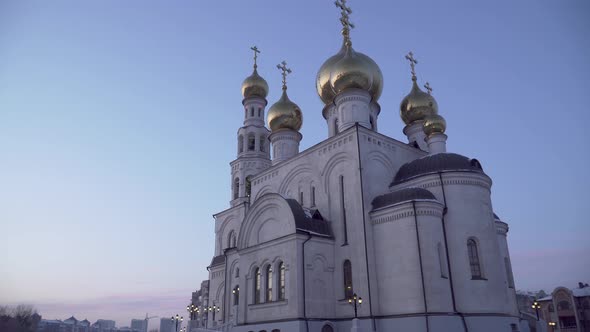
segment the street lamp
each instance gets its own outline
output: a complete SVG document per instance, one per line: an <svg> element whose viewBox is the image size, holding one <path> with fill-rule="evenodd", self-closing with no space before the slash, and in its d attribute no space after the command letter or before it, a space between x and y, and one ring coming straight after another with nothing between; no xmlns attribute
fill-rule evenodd
<svg viewBox="0 0 590 332"><path fill-rule="evenodd" d="M355 318L357 318L357 303L359 307L362 303L362 298L357 296L356 292L355 294L354 292L353 297L348 299L349 304L354 305Z"/></svg>
<svg viewBox="0 0 590 332"><path fill-rule="evenodd" d="M174 317L173 315L171 318L172 321L175 322L175 332L178 332L179 322L181 326L182 324L183 318L181 315L180 318L178 314Z"/></svg>
<svg viewBox="0 0 590 332"><path fill-rule="evenodd" d="M208 308L209 311L212 312L212 320L214 325L215 323L215 313L220 311L220 308L214 304L211 308L211 306L209 307Z"/></svg>
<svg viewBox="0 0 590 332"><path fill-rule="evenodd" d="M237 325L238 320L239 304L239 290L240 292L239 286L236 286L232 291L232 292L234 295L234 304L236 307L236 311L235 324Z"/></svg>
<svg viewBox="0 0 590 332"><path fill-rule="evenodd" d="M537 321L539 321L539 311L538 311L541 307L539 303L538 303L535 298L535 300L532 305L532 308L536 310Z"/></svg>
<svg viewBox="0 0 590 332"><path fill-rule="evenodd" d="M548 325L554 328L556 326L556 322L554 322L550 321L549 323L548 321Z"/></svg>

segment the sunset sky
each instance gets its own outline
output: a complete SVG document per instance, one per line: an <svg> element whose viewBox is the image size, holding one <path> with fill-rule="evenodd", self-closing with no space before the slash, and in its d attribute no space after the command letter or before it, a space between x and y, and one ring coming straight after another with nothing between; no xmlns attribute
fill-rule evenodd
<svg viewBox="0 0 590 332"><path fill-rule="evenodd" d="M279 98L281 76L275 65L285 59L293 70L288 80L290 98L302 108L304 118L301 151L328 137L321 111L323 106L315 90L315 76L323 61L338 51L341 43L339 13L332 0L171 1L131 0L80 1L0 0L0 304L33 303L44 318L115 319L118 326L128 326L132 317L183 315L192 291L198 288L213 255L213 214L230 206L230 161L236 157L236 131L242 124L241 81L252 72L251 45L261 48L258 71L270 84L269 106ZM411 88L410 69L404 55L411 49L419 62L416 69L421 84L428 80L448 125L448 150L478 159L493 181L492 196L495 212L511 226L508 238L517 288L531 290L576 286L578 281L590 282L590 222L586 208L590 201L589 143L590 3L586 0L458 1L348 1L356 28L350 33L355 49L374 58L385 76L378 129L384 134L406 142L398 104Z"/></svg>

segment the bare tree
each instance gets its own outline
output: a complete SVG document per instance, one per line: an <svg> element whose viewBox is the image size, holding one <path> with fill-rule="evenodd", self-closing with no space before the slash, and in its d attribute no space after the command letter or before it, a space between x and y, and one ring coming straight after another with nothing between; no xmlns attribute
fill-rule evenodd
<svg viewBox="0 0 590 332"><path fill-rule="evenodd" d="M41 317L34 308L32 305L18 305L13 308L5 306L0 306L0 331L13 332L34 332Z"/></svg>

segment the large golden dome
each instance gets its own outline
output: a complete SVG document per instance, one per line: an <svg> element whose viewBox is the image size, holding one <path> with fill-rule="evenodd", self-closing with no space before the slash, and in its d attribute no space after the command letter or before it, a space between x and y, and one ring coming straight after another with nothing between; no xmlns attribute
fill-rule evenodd
<svg viewBox="0 0 590 332"><path fill-rule="evenodd" d="M403 99L400 105L400 115L405 124L408 125L414 122L414 121L423 120L428 116L438 114L438 106L436 100L429 94L421 90L416 83L416 78L412 77L413 83L411 92Z"/></svg>
<svg viewBox="0 0 590 332"><path fill-rule="evenodd" d="M268 83L257 73L257 69L255 68L252 74L243 81L242 86L242 94L244 99L249 98L253 96L257 96L265 99L268 94L269 90Z"/></svg>
<svg viewBox="0 0 590 332"><path fill-rule="evenodd" d="M444 134L446 130L446 120L441 116L437 114L427 116L424 120L423 129L425 134L428 136L432 135L437 133Z"/></svg>
<svg viewBox="0 0 590 332"><path fill-rule="evenodd" d="M373 101L377 101L381 94L383 86L383 76L381 71L377 64L369 57L362 53L355 51L349 43L345 43L337 54L327 59L320 68L317 75L316 82L317 92L324 104L328 104L332 103L336 95L349 88L358 88L368 91L372 97Z"/></svg>
<svg viewBox="0 0 590 332"><path fill-rule="evenodd" d="M299 131L301 128L303 121L302 113L298 105L291 101L288 97L286 91L286 87L284 87L282 95L280 99L270 107L267 116L267 122L269 127L272 132L282 129L289 129Z"/></svg>

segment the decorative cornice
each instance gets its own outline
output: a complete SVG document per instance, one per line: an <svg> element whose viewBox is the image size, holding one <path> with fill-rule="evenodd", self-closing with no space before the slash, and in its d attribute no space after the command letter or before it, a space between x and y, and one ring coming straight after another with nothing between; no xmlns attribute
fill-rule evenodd
<svg viewBox="0 0 590 332"><path fill-rule="evenodd" d="M397 221L398 220L415 216L412 204L413 201L405 201L371 212L371 221L373 225ZM415 200L416 204L416 216L433 216L437 218L442 218L443 208L442 204L437 201L433 201Z"/></svg>
<svg viewBox="0 0 590 332"><path fill-rule="evenodd" d="M497 234L506 236L509 230L509 227L507 223L500 221L496 220L495 222Z"/></svg>
<svg viewBox="0 0 590 332"><path fill-rule="evenodd" d="M442 183L445 185L471 185L483 187L489 192L491 192L492 181L488 176L482 173L472 172L465 170L449 170L440 172L443 174L443 179ZM437 172L421 175L394 186L390 187L391 190L395 190L411 186L414 187L424 188L424 189L441 186L441 182Z"/></svg>

